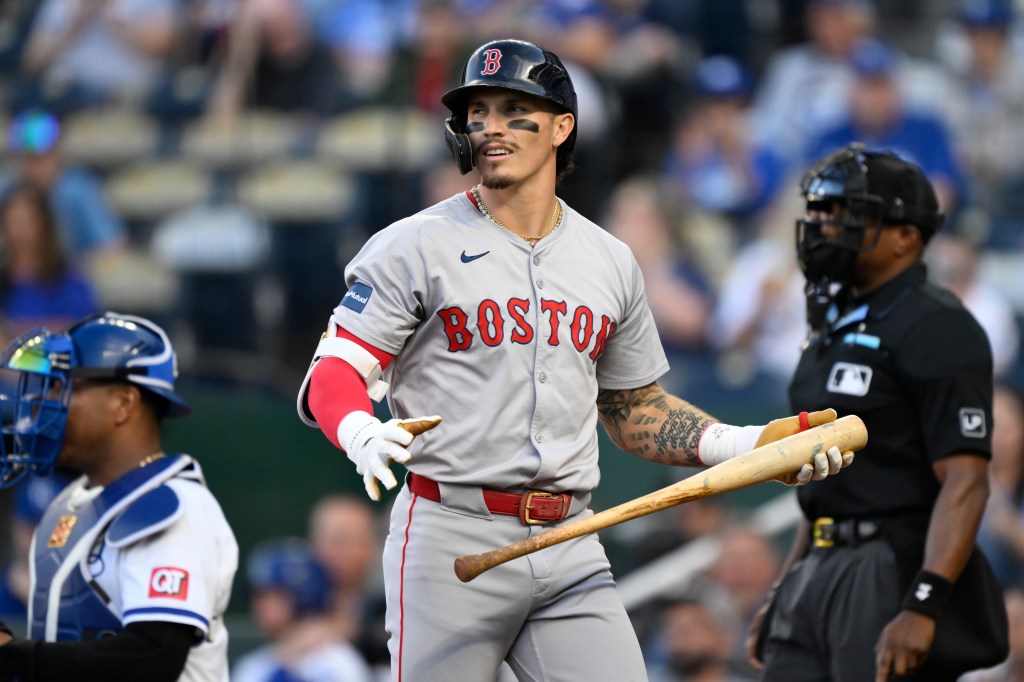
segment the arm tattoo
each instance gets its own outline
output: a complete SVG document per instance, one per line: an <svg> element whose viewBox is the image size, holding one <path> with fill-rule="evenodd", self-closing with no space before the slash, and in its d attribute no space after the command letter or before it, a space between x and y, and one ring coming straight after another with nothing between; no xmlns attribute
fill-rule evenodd
<svg viewBox="0 0 1024 682"><path fill-rule="evenodd" d="M706 427L715 421L712 417L682 399L666 393L656 382L642 388L619 390L602 390L598 392L597 403L600 418L613 442L625 451L655 462L685 466L700 466L697 451L698 442Z"/></svg>

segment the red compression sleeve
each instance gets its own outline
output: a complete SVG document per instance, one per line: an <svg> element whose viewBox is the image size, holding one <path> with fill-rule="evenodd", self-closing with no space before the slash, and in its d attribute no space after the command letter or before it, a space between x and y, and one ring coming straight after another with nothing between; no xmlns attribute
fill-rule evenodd
<svg viewBox="0 0 1024 682"><path fill-rule="evenodd" d="M336 446L341 448L337 435L338 427L342 419L350 413L359 410L373 414L373 405L367 393L365 381L355 368L339 358L333 357L326 357L318 361L311 376L307 399L308 405L320 428L326 437ZM357 343L377 358L383 369L389 365L394 356L373 346L344 330L339 328L336 335Z"/></svg>

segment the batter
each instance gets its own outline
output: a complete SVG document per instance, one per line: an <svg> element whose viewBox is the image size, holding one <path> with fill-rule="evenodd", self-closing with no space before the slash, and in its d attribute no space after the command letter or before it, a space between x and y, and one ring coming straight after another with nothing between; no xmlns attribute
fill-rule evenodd
<svg viewBox="0 0 1024 682"><path fill-rule="evenodd" d="M407 465L409 476L394 504L384 558L393 679L398 680L493 680L501 662L506 660L521 681L646 680L645 669L637 639L615 589L603 547L592 534L505 564L464 585L453 574L454 557L495 549L584 514L599 479L597 425L599 418L619 448L650 460L692 466L714 464L758 445L835 418L830 410L745 428L725 425L657 386L668 365L645 297L642 273L627 247L555 197L556 180L571 170L578 106L570 77L557 56L533 43L499 39L480 46L468 60L459 86L442 96L452 115L446 122L446 140L462 173L477 170L481 184L376 233L345 269L347 291L335 309L299 395L298 408L304 422L318 427L354 461L372 499L398 484L387 465L392 459ZM785 481L800 484L838 472L845 458L833 447ZM374 417L371 402L386 396L394 419L383 424Z"/></svg>

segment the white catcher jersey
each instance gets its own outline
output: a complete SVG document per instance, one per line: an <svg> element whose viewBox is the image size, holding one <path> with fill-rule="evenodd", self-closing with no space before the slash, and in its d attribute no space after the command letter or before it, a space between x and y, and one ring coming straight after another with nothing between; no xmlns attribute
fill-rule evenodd
<svg viewBox="0 0 1024 682"><path fill-rule="evenodd" d="M166 482L179 497L183 514L171 526L156 535L120 549L115 549L104 543L97 559L89 561L90 574L111 599L110 608L119 615L123 624L148 621L175 622L193 626L204 634L204 639L191 649L179 682L228 682L228 634L223 622L238 561L238 549L234 535L212 493L198 482L174 477ZM77 500L84 504L101 491L101 487L87 488L83 477L73 482L72 505Z"/></svg>
<svg viewBox="0 0 1024 682"><path fill-rule="evenodd" d="M631 389L652 383L669 367L646 299L641 271L628 247L565 205L562 225L534 247L483 217L464 192L374 234L345 270L347 290L331 319L358 337L396 356L386 373L389 407L397 418L436 414L444 418L440 426L419 436L411 446L410 471L441 481L501 488L537 488L553 491L591 491L599 482L596 396L599 389Z"/></svg>

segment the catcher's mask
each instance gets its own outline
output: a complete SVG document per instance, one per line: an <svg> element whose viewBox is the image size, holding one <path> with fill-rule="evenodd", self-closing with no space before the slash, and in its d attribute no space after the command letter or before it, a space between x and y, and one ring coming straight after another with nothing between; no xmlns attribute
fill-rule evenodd
<svg viewBox="0 0 1024 682"><path fill-rule="evenodd" d="M63 333L53 333L44 328L38 328L11 342L0 356L0 365L17 373L17 385L13 395L0 395L4 421L0 434L0 488L10 487L28 473L46 477L52 470L62 449L69 408L76 380L131 382L161 398L166 404L165 417L183 416L191 412L188 404L174 392L174 381L177 375L175 354L165 333L160 327L146 319L109 312L88 317L71 325Z"/></svg>
<svg viewBox="0 0 1024 682"><path fill-rule="evenodd" d="M533 43L508 38L484 43L467 60L459 86L445 93L440 100L453 113L445 120L445 139L452 157L462 174L468 173L474 166L473 149L466 131L468 94L471 88L492 87L521 91L553 103L564 112L569 112L578 120L577 98L570 76L557 55ZM557 152L557 169L559 174L568 166L576 140L576 124Z"/></svg>
<svg viewBox="0 0 1024 682"><path fill-rule="evenodd" d="M799 264L809 283L820 284L827 282L844 285L852 279L858 253L876 247L881 227L912 224L917 227L925 244L944 222L932 185L919 167L890 152L870 152L861 143L852 143L824 158L807 172L801 181L801 191L806 203L806 215L796 221L796 247ZM876 227L875 238L866 244L864 234L867 227Z"/></svg>

